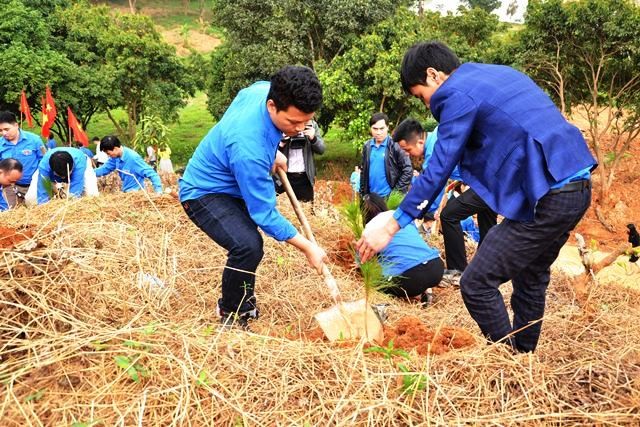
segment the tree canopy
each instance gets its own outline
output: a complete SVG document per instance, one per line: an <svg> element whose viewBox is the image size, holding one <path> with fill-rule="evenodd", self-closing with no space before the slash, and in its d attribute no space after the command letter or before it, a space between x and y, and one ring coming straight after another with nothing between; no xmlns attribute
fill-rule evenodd
<svg viewBox="0 0 640 427"><path fill-rule="evenodd" d="M53 132L63 139L67 140L66 106L70 106L85 128L95 112L124 108L128 119L123 125L113 120L124 138L134 137L137 121L143 112L148 111L168 120L175 119L178 110L195 90L195 81L177 56L174 48L163 41L150 19L146 16L113 13L107 6L91 6L85 1L71 2L60 0L39 1L11 0L5 2L4 8L11 11L0 24L0 42L4 46L7 59L0 64L0 100L4 109L17 111L20 91L24 89L34 110L40 109L40 97L47 83L52 89L59 113Z"/></svg>

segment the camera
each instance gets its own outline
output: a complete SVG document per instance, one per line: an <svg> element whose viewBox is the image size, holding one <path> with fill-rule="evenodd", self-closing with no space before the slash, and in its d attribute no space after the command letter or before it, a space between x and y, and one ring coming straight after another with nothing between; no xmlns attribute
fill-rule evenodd
<svg viewBox="0 0 640 427"><path fill-rule="evenodd" d="M290 137L286 137L283 139L288 145L290 149L301 149L304 147L308 140L307 136L303 134L298 134L298 135Z"/></svg>

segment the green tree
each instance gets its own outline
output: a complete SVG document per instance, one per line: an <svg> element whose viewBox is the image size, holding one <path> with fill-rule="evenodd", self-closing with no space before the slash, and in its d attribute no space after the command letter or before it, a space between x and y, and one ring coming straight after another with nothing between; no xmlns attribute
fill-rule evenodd
<svg viewBox="0 0 640 427"><path fill-rule="evenodd" d="M588 130L589 140L599 164L599 183L598 201L603 204L606 199L620 161L633 142L640 134L640 49L640 8L628 0L584 0L572 2L531 0L529 4L525 23L527 27L522 40L522 61L531 63L530 69L552 77L539 81L557 95L560 87L564 95L564 104L568 110L574 105L580 105L578 112L584 114L589 124ZM605 144L604 134L609 134L610 143Z"/></svg>
<svg viewBox="0 0 640 427"><path fill-rule="evenodd" d="M225 29L225 44L212 55L211 76L208 86L209 110L218 118L240 89L256 80L265 79L285 64L301 64L316 68L318 62L331 63L335 57L346 50L368 27L392 14L397 7L408 2L404 0L359 0L355 1L333 0L307 0L303 1L285 0L267 0L259 2L252 0L215 0L214 5L214 24Z"/></svg>
<svg viewBox="0 0 640 427"><path fill-rule="evenodd" d="M499 0L465 0L465 2L471 9L478 8L483 10L489 13L491 12L500 6L502 2Z"/></svg>

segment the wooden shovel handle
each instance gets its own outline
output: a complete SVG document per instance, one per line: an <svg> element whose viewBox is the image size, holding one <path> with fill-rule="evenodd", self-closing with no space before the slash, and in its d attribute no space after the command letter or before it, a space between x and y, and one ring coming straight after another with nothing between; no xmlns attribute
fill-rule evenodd
<svg viewBox="0 0 640 427"><path fill-rule="evenodd" d="M312 242L317 245L317 242L313 234L312 230L304 212L290 184L285 171L281 168L277 168L277 173L284 189L294 209L296 215L302 226L305 237ZM322 275L333 299L337 301L341 300L340 293L336 282L326 264L323 262Z"/></svg>

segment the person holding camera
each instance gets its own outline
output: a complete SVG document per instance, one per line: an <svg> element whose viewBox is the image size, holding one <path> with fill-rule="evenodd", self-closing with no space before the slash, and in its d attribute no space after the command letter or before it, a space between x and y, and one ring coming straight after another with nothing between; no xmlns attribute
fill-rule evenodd
<svg viewBox="0 0 640 427"><path fill-rule="evenodd" d="M306 123L304 131L294 136L285 136L281 141L278 149L287 159L287 177L295 194L299 201L304 202L313 202L314 198L314 185L316 172L313 155L315 154L322 155L325 150L325 145L323 140L320 135L319 127L313 119ZM282 184L277 176L274 176L277 194L284 192Z"/></svg>

